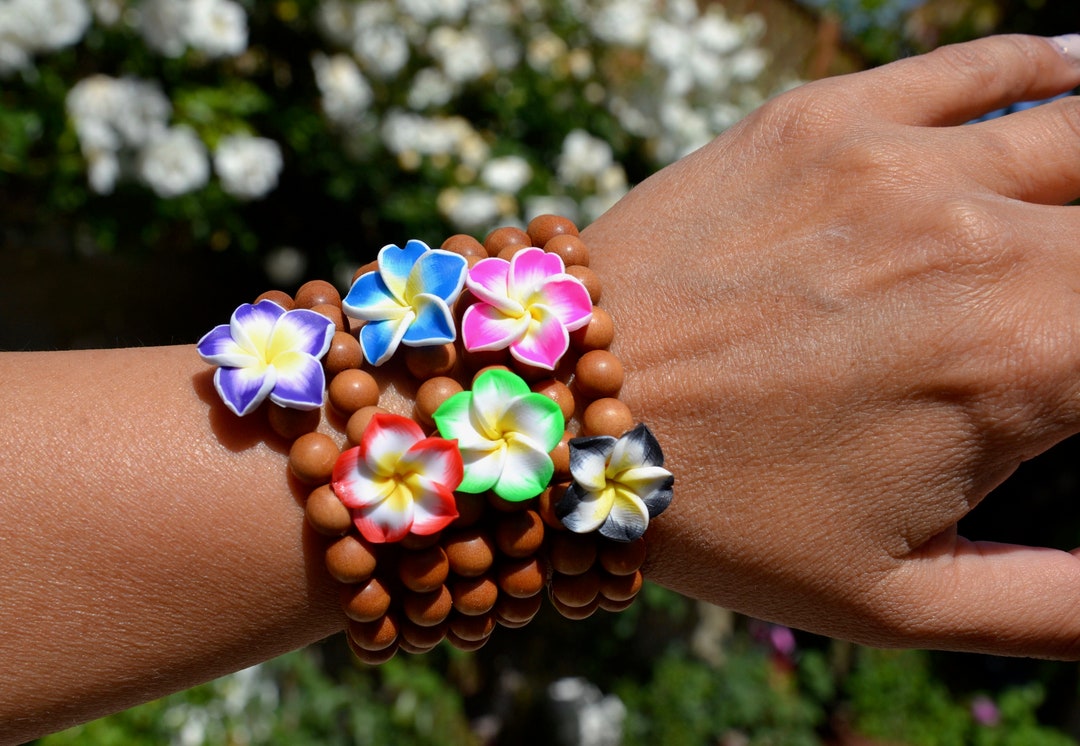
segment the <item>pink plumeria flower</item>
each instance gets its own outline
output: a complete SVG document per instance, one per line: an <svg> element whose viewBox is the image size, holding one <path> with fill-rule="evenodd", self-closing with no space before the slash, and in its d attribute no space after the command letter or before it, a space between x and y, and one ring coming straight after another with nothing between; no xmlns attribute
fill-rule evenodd
<svg viewBox="0 0 1080 746"><path fill-rule="evenodd" d="M465 285L480 301L467 308L462 321L462 335L465 348L470 351L509 349L513 357L523 363L552 370L568 349L569 333L588 324L592 317L592 304L587 290L578 279L568 274L560 257L532 246L517 253L509 261L498 258L483 259L469 270Z"/></svg>
<svg viewBox="0 0 1080 746"><path fill-rule="evenodd" d="M331 485L336 495L352 512L353 522L364 538L373 543L397 542L409 534L430 535L443 529L459 515L453 493L461 482L463 474L462 460L455 441L426 436L420 426L411 419L396 415L379 413L374 415L362 436L359 445L342 453L334 467Z"/></svg>

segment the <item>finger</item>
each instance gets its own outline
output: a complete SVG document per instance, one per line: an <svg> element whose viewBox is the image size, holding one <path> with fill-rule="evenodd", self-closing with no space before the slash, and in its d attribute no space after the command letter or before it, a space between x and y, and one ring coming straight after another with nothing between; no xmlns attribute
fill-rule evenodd
<svg viewBox="0 0 1080 746"><path fill-rule="evenodd" d="M895 608L906 609L907 618L897 622L904 644L984 653L1072 659L1080 658L1080 557L1060 550L954 539L950 550L934 555L933 550L913 560L904 579L904 590L892 589L903 602Z"/></svg>
<svg viewBox="0 0 1080 746"><path fill-rule="evenodd" d="M964 123L989 112L1017 102L1047 98L1069 90L1080 83L1080 38L1068 37L1048 38L1019 35L1004 35L943 47L927 54L898 61L858 76L858 85L863 86L862 97L869 109L896 122L917 125L951 125Z"/></svg>

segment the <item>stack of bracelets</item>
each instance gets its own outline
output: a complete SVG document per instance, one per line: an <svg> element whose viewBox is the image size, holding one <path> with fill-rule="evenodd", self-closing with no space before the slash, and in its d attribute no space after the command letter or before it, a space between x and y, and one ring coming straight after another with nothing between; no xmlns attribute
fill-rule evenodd
<svg viewBox="0 0 1080 746"><path fill-rule="evenodd" d="M617 398L623 382L623 365L608 349L613 339L613 320L598 304L602 287L589 265L589 252L572 221L547 214L531 221L526 231L512 227L496 229L482 243L467 235L454 235L435 250L418 241L383 247L377 260L359 269L344 299L330 282L309 281L293 296L273 290L236 309L229 324L215 327L196 345L201 358L215 366L214 386L230 411L243 417L264 407L272 430L290 443L290 474L309 491L304 510L310 528L329 539L324 559L329 572L339 583L350 648L362 662L386 662L400 649L410 653L428 652L445 639L462 650L478 650L497 626L525 626L539 610L546 587L551 604L569 619L584 619L599 609L619 612L630 605L641 587L646 528L672 500L673 481L655 437ZM379 408L380 386L370 370L400 354L418 386L412 419Z"/></svg>

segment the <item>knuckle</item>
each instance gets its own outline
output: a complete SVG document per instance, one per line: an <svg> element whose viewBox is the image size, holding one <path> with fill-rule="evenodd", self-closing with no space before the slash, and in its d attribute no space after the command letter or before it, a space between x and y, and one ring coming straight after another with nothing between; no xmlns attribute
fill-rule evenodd
<svg viewBox="0 0 1080 746"><path fill-rule="evenodd" d="M994 38L991 43L966 43L943 46L926 55L926 62L940 65L960 79L967 79L974 88L988 92L991 97L1004 101L1014 99L1032 86L1044 67L1044 59L1031 39L1020 35L1006 35ZM1011 71L1008 75L1001 74L1005 70Z"/></svg>
<svg viewBox="0 0 1080 746"><path fill-rule="evenodd" d="M837 124L848 119L851 107L845 104L846 97L838 87L825 85L830 81L819 81L785 93L767 103L750 115L757 122L759 137L770 145L798 145L818 142L837 128ZM833 92L825 92L820 89L832 87Z"/></svg>

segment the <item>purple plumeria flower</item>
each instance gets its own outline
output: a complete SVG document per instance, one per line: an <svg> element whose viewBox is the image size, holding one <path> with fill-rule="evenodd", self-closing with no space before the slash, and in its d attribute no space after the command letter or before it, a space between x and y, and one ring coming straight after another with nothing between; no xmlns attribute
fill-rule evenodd
<svg viewBox="0 0 1080 746"><path fill-rule="evenodd" d="M315 409L322 405L325 393L325 375L320 360L329 349L335 330L333 322L321 314L305 309L286 310L272 301L264 300L254 304L243 304L233 313L230 323L217 326L198 341L196 350L205 362L218 366L214 379L215 387L227 407L237 415L243 416L253 411L267 398L280 406L304 410Z"/></svg>

